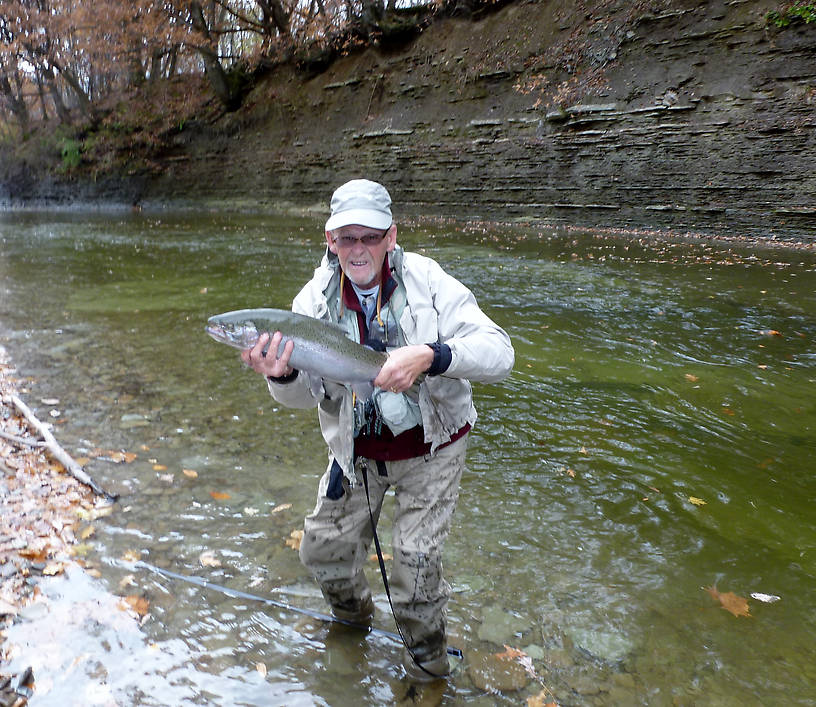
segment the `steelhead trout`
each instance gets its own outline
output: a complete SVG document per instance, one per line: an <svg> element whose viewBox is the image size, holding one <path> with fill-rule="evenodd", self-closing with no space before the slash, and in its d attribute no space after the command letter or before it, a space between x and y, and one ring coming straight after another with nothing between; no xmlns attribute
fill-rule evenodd
<svg viewBox="0 0 816 707"><path fill-rule="evenodd" d="M289 364L293 367L329 381L349 385L360 397L367 398L373 390L372 382L387 359L387 355L359 344L348 338L345 329L340 325L280 309L244 309L216 315L209 318L205 330L215 340L242 350L253 347L262 333L267 332L271 335L280 330L283 336L277 355L282 354L285 343L289 340L295 341Z"/></svg>

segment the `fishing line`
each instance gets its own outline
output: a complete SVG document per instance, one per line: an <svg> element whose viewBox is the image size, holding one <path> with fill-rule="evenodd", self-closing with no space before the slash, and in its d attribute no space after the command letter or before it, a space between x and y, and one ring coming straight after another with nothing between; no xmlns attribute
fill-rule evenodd
<svg viewBox="0 0 816 707"><path fill-rule="evenodd" d="M409 645L405 637L396 615L392 599L384 560L377 532L377 524L373 514L369 492L368 472L367 463L363 462L360 467L365 489L371 528L375 545L378 562L385 591L397 629L399 638L416 666L423 672L432 678L437 679L444 678L448 674L438 674L423 666L414 651ZM453 655L461 656L461 651L454 649ZM451 654L450 647L447 652Z"/></svg>
<svg viewBox="0 0 816 707"><path fill-rule="evenodd" d="M350 621L309 609L294 606L269 598L234 589L217 584L196 576L186 575L164 569L140 560L135 563L135 567L141 567L166 578L181 581L204 588L219 592L231 597L259 602L264 604L326 622L335 623L354 628L403 643L402 637L398 634L387 630ZM460 649L448 646L447 653L460 659L464 656Z"/></svg>

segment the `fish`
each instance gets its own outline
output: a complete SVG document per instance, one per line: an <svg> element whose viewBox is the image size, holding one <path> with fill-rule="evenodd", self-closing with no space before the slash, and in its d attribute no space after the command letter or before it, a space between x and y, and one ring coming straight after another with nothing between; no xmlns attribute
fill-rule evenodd
<svg viewBox="0 0 816 707"><path fill-rule="evenodd" d="M290 339L295 343L289 363L292 367L328 381L348 385L362 400L370 397L374 390L373 381L387 359L387 354L362 345L348 338L346 329L338 324L280 309L261 308L231 311L209 317L205 330L214 340L242 350L254 347L262 333L267 332L272 335L277 331L283 333L277 356L282 354L285 345Z"/></svg>

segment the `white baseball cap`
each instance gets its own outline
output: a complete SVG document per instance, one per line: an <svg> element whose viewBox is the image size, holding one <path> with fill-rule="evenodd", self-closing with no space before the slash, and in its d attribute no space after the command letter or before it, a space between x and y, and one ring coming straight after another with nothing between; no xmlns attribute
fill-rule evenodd
<svg viewBox="0 0 816 707"><path fill-rule="evenodd" d="M326 223L325 230L330 231L347 225L359 225L377 229L387 229L394 223L390 208L391 198L385 187L378 183L364 179L358 179L349 181L336 189L332 196L331 203L331 215Z"/></svg>

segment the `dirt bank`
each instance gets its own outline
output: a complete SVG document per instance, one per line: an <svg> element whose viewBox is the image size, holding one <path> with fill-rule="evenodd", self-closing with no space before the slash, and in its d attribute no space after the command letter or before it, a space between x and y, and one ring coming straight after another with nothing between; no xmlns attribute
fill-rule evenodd
<svg viewBox="0 0 816 707"><path fill-rule="evenodd" d="M342 58L315 76L291 66L276 67L255 86L239 111L221 115L209 104L184 119L169 118L160 144L145 147L151 154L87 164L73 173L47 177L23 168L6 172L5 201L108 200L143 206L190 202L251 209L323 205L334 186L347 177L366 175L387 182L402 213L481 218L533 218L547 222L621 228L655 227L816 241L816 177L807 156L816 152L816 24L796 23L782 30L767 22L767 13L781 6L768 0L693 1L537 0L513 3L480 20L446 19L434 23L409 45L387 51L376 48Z"/></svg>

